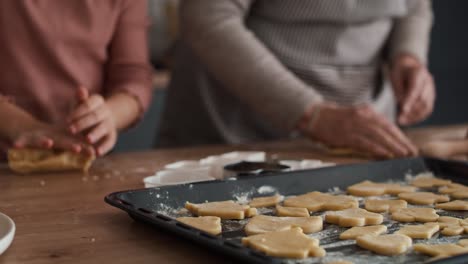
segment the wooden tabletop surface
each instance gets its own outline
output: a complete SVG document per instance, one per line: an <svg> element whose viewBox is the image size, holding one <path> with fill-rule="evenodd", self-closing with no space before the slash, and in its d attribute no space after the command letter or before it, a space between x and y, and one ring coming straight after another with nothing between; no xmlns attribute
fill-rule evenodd
<svg viewBox="0 0 468 264"><path fill-rule="evenodd" d="M0 212L7 214L15 221L17 229L15 238L12 245L0 258L0 264L57 263L213 263L226 262L225 257L212 253L204 248L176 237L164 231L135 222L123 212L104 203L104 196L112 192L122 190L143 188L142 179L160 169L166 164L179 160L197 159L234 150L264 150L271 154L277 154L280 159L299 159L308 158L340 163L363 162L359 159L329 156L320 152L311 144L303 140L257 144L246 146L215 146L166 150L157 150L145 152L112 154L97 161L88 176L77 173L64 173L21 176L12 174L3 163L0 169ZM444 137L462 137L466 131L466 125L438 128L428 128L410 132L411 137L416 137L420 143L428 139Z"/></svg>

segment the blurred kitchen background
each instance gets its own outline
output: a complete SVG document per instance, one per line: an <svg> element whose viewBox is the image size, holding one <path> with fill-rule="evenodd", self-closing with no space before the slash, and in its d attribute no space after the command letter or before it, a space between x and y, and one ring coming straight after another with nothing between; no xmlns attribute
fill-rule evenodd
<svg viewBox="0 0 468 264"><path fill-rule="evenodd" d="M466 27L468 20L466 13L468 9L468 0L433 0L433 6L435 18L435 22L432 33L432 39L429 59L430 67L436 82L438 96L435 107L435 111L429 119L420 125L439 125L463 123L468 123L468 31ZM154 96L152 105L141 124L120 136L116 151L123 151L142 150L151 148L156 140L161 111L164 106L164 95L170 73L169 70L174 41L177 37L177 8L178 0L149 0L150 17L153 25L150 31L149 41L152 62L157 72L154 78Z"/></svg>

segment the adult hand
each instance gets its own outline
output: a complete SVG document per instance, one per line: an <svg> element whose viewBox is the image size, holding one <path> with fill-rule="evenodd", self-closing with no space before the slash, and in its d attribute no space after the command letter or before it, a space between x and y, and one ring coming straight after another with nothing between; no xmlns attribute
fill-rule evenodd
<svg viewBox="0 0 468 264"><path fill-rule="evenodd" d="M371 106L367 105L352 107L341 107L333 104L325 103L314 107L318 107L315 119L310 121L313 122L301 130L312 138L332 147L349 148L380 157L386 158L412 156L417 155L417 149L403 133L397 127L375 111Z"/></svg>
<svg viewBox="0 0 468 264"><path fill-rule="evenodd" d="M417 59L410 55L405 54L397 57L393 62L390 75L395 94L400 108L400 112L398 116L398 123L402 125L410 125L421 121L427 118L432 112L436 95L434 81L432 76L427 67L418 61Z"/></svg>
<svg viewBox="0 0 468 264"><path fill-rule="evenodd" d="M70 132L74 134L81 134L86 138L87 142L93 145L98 156L101 156L109 152L114 146L117 140L117 129L114 118L104 98L100 95L89 95L87 88L79 87L77 95L80 103L71 114L68 119Z"/></svg>

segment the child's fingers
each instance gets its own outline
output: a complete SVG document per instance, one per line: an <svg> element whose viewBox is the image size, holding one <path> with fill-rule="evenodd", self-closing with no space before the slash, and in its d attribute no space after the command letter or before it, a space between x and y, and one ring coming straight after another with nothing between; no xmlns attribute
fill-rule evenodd
<svg viewBox="0 0 468 264"><path fill-rule="evenodd" d="M101 123L95 127L88 133L87 138L88 142L92 144L95 144L108 134L110 133L108 126L104 121L103 123Z"/></svg>
<svg viewBox="0 0 468 264"><path fill-rule="evenodd" d="M109 114L107 110L102 105L101 107L74 121L69 127L70 131L74 134L78 133L97 125L107 118Z"/></svg>
<svg viewBox="0 0 468 264"><path fill-rule="evenodd" d="M71 115L70 114L69 121L71 122L84 116L92 112L99 107L104 104L104 100L101 96L97 95L94 95L79 105Z"/></svg>
<svg viewBox="0 0 468 264"><path fill-rule="evenodd" d="M54 140L54 148L71 151L78 153L81 152L82 148L81 144L74 140L70 138L63 137L59 137Z"/></svg>
<svg viewBox="0 0 468 264"><path fill-rule="evenodd" d="M77 96L79 101L82 102L88 99L89 96L89 92L87 88L83 86L80 86L77 91Z"/></svg>
<svg viewBox="0 0 468 264"><path fill-rule="evenodd" d="M100 143L96 151L98 156L102 156L109 152L112 149L116 142L116 136L114 135L109 135L105 137L104 138Z"/></svg>
<svg viewBox="0 0 468 264"><path fill-rule="evenodd" d="M23 148L27 147L34 148L44 148L48 149L52 147L53 145L53 140L45 136L31 135L32 136L27 136L21 137L14 142L13 145L16 148Z"/></svg>

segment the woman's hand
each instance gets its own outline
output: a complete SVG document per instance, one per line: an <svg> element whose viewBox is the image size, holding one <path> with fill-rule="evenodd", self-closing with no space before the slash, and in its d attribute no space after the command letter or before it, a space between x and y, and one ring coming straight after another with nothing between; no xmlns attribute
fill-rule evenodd
<svg viewBox="0 0 468 264"><path fill-rule="evenodd" d="M117 140L117 129L113 115L104 98L100 95L89 95L87 88L79 88L78 95L80 103L75 109L69 117L69 128L70 132L76 135L81 134L86 138L87 142L93 145L96 151L97 155L101 156L109 152L114 146Z"/></svg>
<svg viewBox="0 0 468 264"><path fill-rule="evenodd" d="M375 111L372 107L367 105L354 107L342 107L332 104L325 103L313 107L318 107L317 111L317 116L306 126L302 128L303 132L312 138L332 147L349 148L371 154L379 157L388 158L396 157L413 156L417 154L417 149L403 133L397 127Z"/></svg>
<svg viewBox="0 0 468 264"><path fill-rule="evenodd" d="M436 95L434 81L432 76L425 65L421 63L415 58L409 55L399 55L393 62L390 75L396 98L400 107L400 112L398 118L398 123L402 125L409 125L425 120L432 112Z"/></svg>

